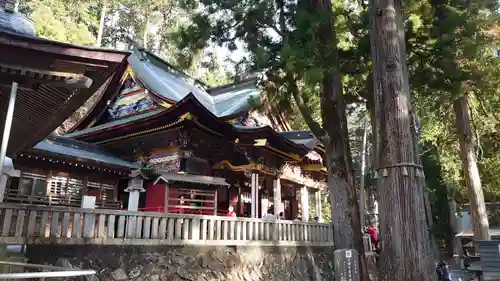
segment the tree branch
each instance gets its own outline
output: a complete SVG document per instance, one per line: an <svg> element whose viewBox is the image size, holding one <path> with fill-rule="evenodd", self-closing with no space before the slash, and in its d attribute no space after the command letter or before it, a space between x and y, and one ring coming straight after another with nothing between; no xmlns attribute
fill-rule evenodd
<svg viewBox="0 0 500 281"><path fill-rule="evenodd" d="M484 102L481 96L476 93L474 93L474 95L478 101L479 106L484 115L490 117L494 118L497 122L500 122L500 120L496 115L494 112L490 114L486 109L484 103Z"/></svg>
<svg viewBox="0 0 500 281"><path fill-rule="evenodd" d="M314 135L321 140L326 138L326 132L319 123L315 121L312 117L312 111L305 102L298 88L295 80L289 75L287 75L287 83L289 86L295 101L300 112L304 120Z"/></svg>
<svg viewBox="0 0 500 281"><path fill-rule="evenodd" d="M270 24L264 24L260 22L257 21L256 24L258 27L265 28L269 28L276 32L279 36L283 37L283 32L278 29L279 28L275 26Z"/></svg>

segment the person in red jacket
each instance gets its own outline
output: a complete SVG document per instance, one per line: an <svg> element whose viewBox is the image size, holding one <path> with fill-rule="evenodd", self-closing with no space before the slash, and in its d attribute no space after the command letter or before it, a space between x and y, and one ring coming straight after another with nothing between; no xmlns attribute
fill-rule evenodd
<svg viewBox="0 0 500 281"><path fill-rule="evenodd" d="M231 204L228 209L228 211L227 216L234 217L236 217L237 216L235 212L234 213L234 208Z"/></svg>
<svg viewBox="0 0 500 281"><path fill-rule="evenodd" d="M378 235L378 231L376 227L374 226L370 226L368 227L367 228L367 233L369 234L370 238L372 244L375 249L378 249L379 239Z"/></svg>

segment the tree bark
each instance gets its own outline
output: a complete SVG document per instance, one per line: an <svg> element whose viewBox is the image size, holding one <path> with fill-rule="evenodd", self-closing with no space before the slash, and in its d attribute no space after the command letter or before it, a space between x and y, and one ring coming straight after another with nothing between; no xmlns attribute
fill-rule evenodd
<svg viewBox="0 0 500 281"><path fill-rule="evenodd" d="M361 157L361 163L360 182L360 186L359 191L360 189L359 200L359 208L361 229L364 230L366 218L365 220L366 193L365 190L366 168L367 145L368 129L368 121L366 115L363 122L364 123L363 130L363 137Z"/></svg>
<svg viewBox="0 0 500 281"><path fill-rule="evenodd" d="M378 144L379 138L378 140L379 132L378 128L379 116L378 111L380 107L377 102L377 110L375 107L375 98L379 99L378 98L380 91L381 93L380 87L374 85L372 81L372 86L369 90L371 94L368 96L366 105L370 116L371 128L372 131L370 141L371 141L370 164L370 177L373 177L376 167L378 167L378 157L379 153ZM375 187L373 183L371 183L369 201L369 214L370 212L369 221L370 225L378 226L379 222L378 207L378 195ZM367 78L374 80L373 73ZM369 34L375 34L372 30ZM369 27L373 30L373 26Z"/></svg>
<svg viewBox="0 0 500 281"><path fill-rule="evenodd" d="M457 214L457 204L453 196L452 188L447 185L447 193L449 200L448 206L449 210L449 220L453 231L452 233L452 237L450 237L451 247L450 251L456 263L459 264L459 260L462 253L462 246L461 239L455 236L458 234L460 226L459 227L459 222Z"/></svg>
<svg viewBox="0 0 500 281"><path fill-rule="evenodd" d="M104 0L103 3L102 9L100 15L100 23L97 38L96 45L97 47L101 47L102 43L102 38L104 30L105 19L107 10L107 4L108 4L106 0Z"/></svg>
<svg viewBox="0 0 500 281"><path fill-rule="evenodd" d="M470 205L470 209L472 220L472 224L475 241L484 240L490 240L489 226L480 177L477 165L474 140L471 132L468 108L468 96L462 96L455 100L453 105L455 114L457 132L460 145L460 153L465 183L467 187ZM478 246L476 243L476 252L478 252Z"/></svg>
<svg viewBox="0 0 500 281"><path fill-rule="evenodd" d="M428 188L424 174L422 172L419 185L422 189L423 198L424 202L425 212L424 212L427 222L431 247L428 251L432 254L435 260L438 260L440 256L439 249L438 245L432 231L434 223L432 213L431 204L428 192ZM416 109L414 107L411 111L412 113L412 131L414 139L419 139L420 122L416 113ZM415 160L417 165L422 165L422 159L420 151L420 147L416 141L414 142Z"/></svg>
<svg viewBox="0 0 500 281"><path fill-rule="evenodd" d="M327 153L327 161L329 176L329 186L332 196L332 219L334 226L336 248L355 248L359 254L359 260L361 280L369 280L366 259L364 250L357 190L349 141L345 103L343 93L342 76L340 69L336 32L334 22L333 8L331 0L313 0L312 6L319 21L319 27L316 36L323 72L321 100L322 124L327 136L323 140Z"/></svg>
<svg viewBox="0 0 500 281"><path fill-rule="evenodd" d="M430 244L428 227L425 217L425 206L420 174L424 174L421 167L415 163L414 139L412 132L412 118L410 108L410 93L404 55L404 31L402 19L400 2L392 0L371 0L370 7L370 21L371 29L374 88L380 87L380 92L374 92L375 107L380 119L377 123L379 134L378 163L377 170L378 174L377 187L380 203L380 241L381 248L379 280L431 281L435 279L434 265L432 256L429 252Z"/></svg>

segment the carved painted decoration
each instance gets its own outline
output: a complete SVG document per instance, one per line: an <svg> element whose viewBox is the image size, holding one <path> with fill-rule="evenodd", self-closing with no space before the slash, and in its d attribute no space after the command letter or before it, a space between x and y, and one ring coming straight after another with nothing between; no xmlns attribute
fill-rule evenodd
<svg viewBox="0 0 500 281"><path fill-rule="evenodd" d="M215 169L224 169L226 168L233 171L246 172L259 172L270 175L276 175L277 173L278 172L274 169L266 166L264 164L256 163L241 165L233 165L230 161L226 160L224 160L220 162L215 164L212 168Z"/></svg>
<svg viewBox="0 0 500 281"><path fill-rule="evenodd" d="M243 116L230 120L229 123L236 125L254 128L257 127L269 126L276 130L276 131L280 131L279 128L274 128L273 124L266 115L263 114L257 110L254 110L247 113Z"/></svg>
<svg viewBox="0 0 500 281"><path fill-rule="evenodd" d="M161 155L154 157L150 157L149 162L150 166L156 169L166 172L179 172L180 170L180 162L181 158L178 152L176 152L169 155Z"/></svg>
<svg viewBox="0 0 500 281"><path fill-rule="evenodd" d="M314 188L321 189L325 187L326 185L324 182L316 180L303 173L302 169L298 166L294 165L286 164L281 168L280 174L280 178L283 179L303 185Z"/></svg>
<svg viewBox="0 0 500 281"><path fill-rule="evenodd" d="M171 173L179 172L181 169L181 159L179 158L174 160L163 162L157 162L156 164L152 164L153 168L154 168L163 172L173 172Z"/></svg>
<svg viewBox="0 0 500 281"><path fill-rule="evenodd" d="M241 126L250 127L255 128L253 127L258 127L260 126L258 121L247 113L244 116L233 119L228 122L231 123L231 124Z"/></svg>
<svg viewBox="0 0 500 281"><path fill-rule="evenodd" d="M143 88L134 78L132 71L128 71L128 76L125 80L121 89L118 97L114 104L110 107L108 111L111 119L115 119L125 117L134 114L151 110L159 107L154 100L152 96L147 89Z"/></svg>

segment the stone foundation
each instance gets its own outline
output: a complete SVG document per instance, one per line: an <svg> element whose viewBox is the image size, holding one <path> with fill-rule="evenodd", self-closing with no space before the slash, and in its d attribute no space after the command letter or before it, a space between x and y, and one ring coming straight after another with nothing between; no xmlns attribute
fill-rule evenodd
<svg viewBox="0 0 500 281"><path fill-rule="evenodd" d="M27 249L27 256L32 263L36 263L96 270L98 278L93 280L108 281L126 280L147 281L263 281L333 281L333 248L317 247L277 247L264 246L260 247L252 246L225 247L193 246L106 246L84 245L29 245ZM59 280L92 280L87 277L73 277Z"/></svg>

